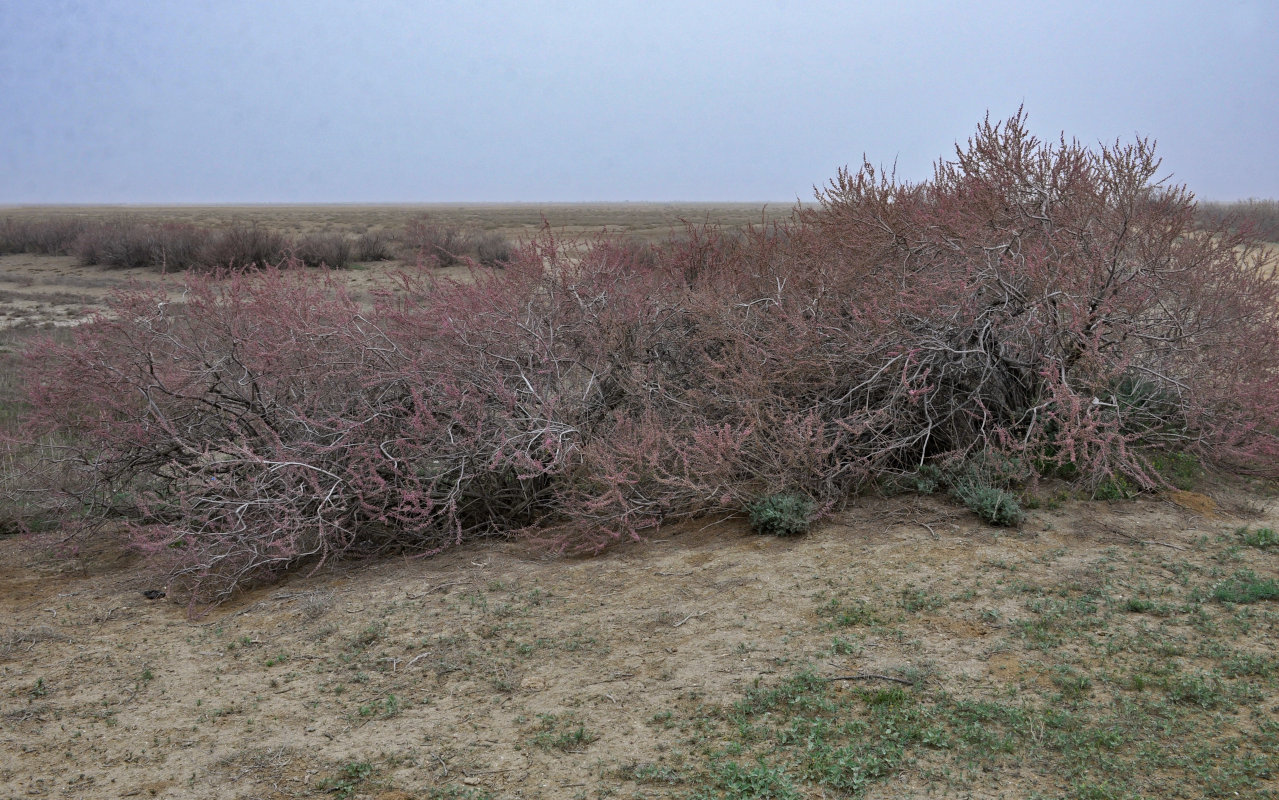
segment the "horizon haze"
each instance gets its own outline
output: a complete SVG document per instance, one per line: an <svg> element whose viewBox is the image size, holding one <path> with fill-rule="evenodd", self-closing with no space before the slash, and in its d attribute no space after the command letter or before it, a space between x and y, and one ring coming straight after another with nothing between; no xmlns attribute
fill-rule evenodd
<svg viewBox="0 0 1279 800"><path fill-rule="evenodd" d="M1188 3L1083 2L1052 7L1013 3L704 2L531 3L491 0L473 3L321 0L138 3L124 0L0 3L0 204L113 204L695 202L805 202L844 165L895 165L899 178L921 181L989 116L1002 121L1024 105L1031 129L1045 141L1064 135L1090 145L1148 137L1157 141L1165 175L1207 200L1279 197L1279 159L1275 157L1278 4L1271 2Z"/></svg>

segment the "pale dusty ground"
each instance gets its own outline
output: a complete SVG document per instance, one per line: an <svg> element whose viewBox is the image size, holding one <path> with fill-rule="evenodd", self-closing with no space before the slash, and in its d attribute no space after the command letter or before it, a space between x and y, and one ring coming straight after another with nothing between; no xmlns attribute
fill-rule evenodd
<svg viewBox="0 0 1279 800"><path fill-rule="evenodd" d="M181 274L162 275L151 269L105 269L95 266L82 266L72 257L17 254L0 256L0 329L21 328L64 327L78 324L104 308L105 300L112 290L128 284L166 289L175 296L180 293L183 279ZM389 261L364 265L359 269L337 273L357 296L366 296L370 289L387 285L395 271L405 267L401 262ZM441 277L457 277L466 273L464 267L436 270Z"/></svg>
<svg viewBox="0 0 1279 800"><path fill-rule="evenodd" d="M72 325L83 321L96 309L100 308L106 296L112 289L130 281L151 285L176 285L173 277L163 278L151 270L113 270L108 272L98 267L79 266L73 256L0 255L0 328L59 326Z"/></svg>
<svg viewBox="0 0 1279 800"><path fill-rule="evenodd" d="M658 760L675 739L652 721L661 713L697 702L731 702L754 683L811 663L823 675L923 670L957 692L993 696L1020 680L1040 680L1037 654L1022 648L1008 623L985 621L991 607L1008 621L1018 613L1013 600L956 604L912 618L902 634L864 639L859 655L833 656L815 613L823 589L846 584L867 601L909 587L944 593L1015 564L1021 579L1054 583L1088 580L1102 560L1134 552L1182 558L1196 540L1238 524L1228 509L1279 526L1275 504L1220 490L1228 511L1195 512L1165 499L1116 504L1071 502L1056 512L1036 512L1020 532L998 531L933 498L869 499L806 537L788 540L754 536L738 521L660 535L649 543L621 545L595 558L552 559L514 543L479 544L433 558L342 566L259 590L192 622L179 604L142 597L155 584L136 560L104 540L82 547L59 546L56 537L0 540L0 717L0 796L266 798L321 796L318 783L354 761L376 764L376 781L361 784L359 797L422 797L435 786L480 787L499 797L534 798L630 796L626 768ZM600 736L579 750L545 749L534 744L546 714ZM1017 796L1019 783L1005 775L973 787L971 796ZM889 798L923 788L909 769L870 795Z"/></svg>

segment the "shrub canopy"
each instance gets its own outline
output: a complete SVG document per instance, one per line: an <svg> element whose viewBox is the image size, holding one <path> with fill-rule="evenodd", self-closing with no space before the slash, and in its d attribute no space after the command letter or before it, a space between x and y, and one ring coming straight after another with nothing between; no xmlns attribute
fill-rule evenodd
<svg viewBox="0 0 1279 800"><path fill-rule="evenodd" d="M109 314L78 331L74 344L38 343L28 353L29 441L55 433L88 480L83 499L95 515L125 515L136 541L198 600L212 600L299 562L386 548L433 552L471 537L521 532L559 548L590 550L667 521L740 510L759 498L784 491L810 498L823 510L887 475L980 459L1029 480L1050 471L1093 486L1117 474L1144 488L1160 484L1151 460L1171 451L1249 471L1276 474L1279 405L1276 283L1271 260L1245 232L1196 230L1191 193L1156 180L1159 163L1148 141L1094 148L1035 140L1020 113L1001 124L988 121L923 183L904 183L867 165L840 174L788 222L736 234L696 226L653 253L616 241L564 242L548 231L511 254L502 271L476 270L471 282L434 281L426 270L407 273L400 288L365 308L328 279L287 271L191 277L184 305L138 290L116 294Z"/></svg>

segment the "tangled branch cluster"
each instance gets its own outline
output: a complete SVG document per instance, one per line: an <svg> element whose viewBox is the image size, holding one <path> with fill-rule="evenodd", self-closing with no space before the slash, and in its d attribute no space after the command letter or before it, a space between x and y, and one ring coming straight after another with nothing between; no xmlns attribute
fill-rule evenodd
<svg viewBox="0 0 1279 800"><path fill-rule="evenodd" d="M127 291L71 345L39 344L28 354L32 439L55 432L90 481L83 500L94 513L129 518L136 542L198 601L216 601L239 587L302 562L389 548L429 553L478 536L523 534L563 549L591 550L665 522L712 513L734 513L768 492L801 493L827 509L868 483L931 465L995 455L1029 478L1051 471L1093 484L1117 474L1145 488L1159 484L1150 459L1167 450L1273 475L1279 462L1279 330L1273 265L1253 241L1231 231L1196 232L1191 194L1155 181L1158 164L1147 141L1092 150L1066 141L1046 146L1029 135L1020 114L999 125L988 122L923 184L903 184L869 166L843 172L790 222L732 236L703 227L651 254L605 240L580 248L547 233L523 247L500 273L477 271L472 282L435 281L418 272L366 309L332 283L285 271L191 279L184 303Z"/></svg>

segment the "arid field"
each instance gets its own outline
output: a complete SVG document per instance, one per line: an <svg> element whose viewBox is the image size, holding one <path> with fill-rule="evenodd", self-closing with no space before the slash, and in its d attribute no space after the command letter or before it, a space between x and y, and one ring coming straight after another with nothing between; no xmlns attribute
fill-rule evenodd
<svg viewBox="0 0 1279 800"><path fill-rule="evenodd" d="M297 571L193 617L110 525L86 539L54 528L0 539L0 797L97 798L873 798L925 797L1105 799L1279 796L1279 483L1195 468L1161 491L1090 493L1049 478L1025 490L1021 526L999 529L932 489L867 491L799 536L759 536L740 515L679 522L589 556L560 556L525 540L492 536L430 557L351 558ZM518 240L547 227L568 237L607 233L655 243L680 233L683 220L733 228L787 217L789 206L619 204L615 205L0 208L0 217L115 219L214 227L244 222L290 234L396 232L421 215ZM6 425L16 418L16 354L31 337L77 325L101 310L107 293L131 282L162 287L180 301L182 274L81 264L74 255L0 255L0 316ZM405 257L353 264L337 274L359 300L393 285ZM438 274L464 279L469 269L453 265Z"/></svg>

